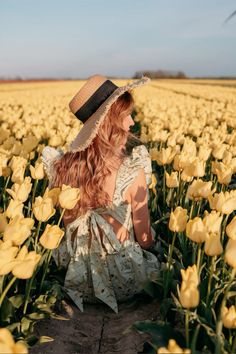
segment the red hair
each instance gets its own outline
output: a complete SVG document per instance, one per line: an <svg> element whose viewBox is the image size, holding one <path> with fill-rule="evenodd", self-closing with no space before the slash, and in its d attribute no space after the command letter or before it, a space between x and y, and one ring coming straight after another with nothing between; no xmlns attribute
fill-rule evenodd
<svg viewBox="0 0 236 354"><path fill-rule="evenodd" d="M74 152L66 152L60 159L55 161L53 166L55 172L51 187L60 187L63 183L72 187L76 187L80 188L80 199L73 210L66 210L64 216L66 220L67 217L75 219L77 215L85 214L88 209L106 206L112 202L109 198L108 193L103 189L105 177L111 174L112 170L108 163L115 157L122 159L131 153L128 149L136 145L141 145L140 139L134 134L129 131L125 131L122 125L124 118L128 115L132 113L134 105L134 99L130 92L126 91L112 104L104 120L100 126L97 134L90 145L84 151ZM124 151L120 150L121 145L126 142Z"/></svg>

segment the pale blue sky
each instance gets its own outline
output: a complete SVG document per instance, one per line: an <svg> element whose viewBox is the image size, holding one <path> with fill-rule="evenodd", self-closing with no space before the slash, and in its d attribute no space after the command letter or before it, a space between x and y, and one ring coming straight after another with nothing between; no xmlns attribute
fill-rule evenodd
<svg viewBox="0 0 236 354"><path fill-rule="evenodd" d="M182 70L189 76L236 76L236 16L226 24L222 25L223 21L236 9L236 0L37 0L0 0L0 76L32 78L46 77L59 78L67 77L76 78L85 78L96 73L111 76L130 77L138 70Z"/></svg>

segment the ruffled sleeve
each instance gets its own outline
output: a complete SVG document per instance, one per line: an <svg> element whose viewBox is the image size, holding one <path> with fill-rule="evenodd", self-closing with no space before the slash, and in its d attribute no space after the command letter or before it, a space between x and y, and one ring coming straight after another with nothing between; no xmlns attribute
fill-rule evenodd
<svg viewBox="0 0 236 354"><path fill-rule="evenodd" d="M147 185L148 187L151 182L152 182L152 177L151 179L152 173L152 168L151 157L145 145L141 145L134 147L132 151L132 163L137 167L143 167L144 169Z"/></svg>
<svg viewBox="0 0 236 354"><path fill-rule="evenodd" d="M47 146L42 150L42 154L41 158L43 163L44 169L46 173L49 180L49 184L48 187L50 190L52 181L53 175L53 163L57 160L61 158L64 154L63 150L60 148L55 149L55 148L48 146Z"/></svg>

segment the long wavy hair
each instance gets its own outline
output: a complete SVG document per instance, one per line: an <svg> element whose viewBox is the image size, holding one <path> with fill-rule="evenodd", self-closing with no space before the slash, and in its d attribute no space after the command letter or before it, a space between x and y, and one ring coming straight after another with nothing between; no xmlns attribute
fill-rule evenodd
<svg viewBox="0 0 236 354"><path fill-rule="evenodd" d="M66 152L60 159L55 161L53 166L55 172L51 187L61 187L63 183L72 187L80 188L80 199L73 210L65 210L64 218L74 219L78 216L86 213L88 209L100 207L110 206L112 202L109 197L108 193L104 189L104 181L106 177L112 173L112 168L117 167L112 165L112 161L115 157L121 160L132 153L132 148L142 143L136 134L129 131L125 131L123 127L123 119L133 112L134 104L134 100L132 94L127 90L112 104L104 120L100 126L98 132L91 145L83 151L75 152ZM121 149L122 144L125 148Z"/></svg>

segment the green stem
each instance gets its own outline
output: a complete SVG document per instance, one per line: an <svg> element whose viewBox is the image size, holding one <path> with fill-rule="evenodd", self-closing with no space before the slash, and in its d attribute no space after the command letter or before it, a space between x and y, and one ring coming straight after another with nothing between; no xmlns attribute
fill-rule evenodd
<svg viewBox="0 0 236 354"><path fill-rule="evenodd" d="M185 314L185 329L186 343L186 347L189 348L189 311L188 308Z"/></svg>
<svg viewBox="0 0 236 354"><path fill-rule="evenodd" d="M201 243L198 243L198 248L197 263L197 272L199 273L200 268L201 264Z"/></svg>
<svg viewBox="0 0 236 354"><path fill-rule="evenodd" d="M34 248L36 252L38 241L38 237L40 229L42 222L43 221L39 221L38 223L36 232L35 237L35 243Z"/></svg>
<svg viewBox="0 0 236 354"><path fill-rule="evenodd" d="M168 268L170 269L172 255L175 241L176 239L177 232L174 232L173 239L172 237L172 242L170 250L170 253L168 259Z"/></svg>
<svg viewBox="0 0 236 354"><path fill-rule="evenodd" d="M232 348L231 353L235 353L236 351L236 336L234 336L234 338Z"/></svg>
<svg viewBox="0 0 236 354"><path fill-rule="evenodd" d="M57 224L59 226L64 215L66 209L63 209L60 216L59 220Z"/></svg>
<svg viewBox="0 0 236 354"><path fill-rule="evenodd" d="M23 314L26 314L28 304L31 288L34 277L34 273L30 279L28 279L26 291L26 298L23 311Z"/></svg>
<svg viewBox="0 0 236 354"><path fill-rule="evenodd" d="M1 306L3 301L8 291L11 287L17 278L15 277L13 277L6 287L1 295L0 300L0 308Z"/></svg>
<svg viewBox="0 0 236 354"><path fill-rule="evenodd" d="M50 250L48 254L48 256L46 260L44 268L43 275L41 280L39 293L41 293L42 288L43 284L47 271L48 265L49 265L52 254L52 250Z"/></svg>
<svg viewBox="0 0 236 354"><path fill-rule="evenodd" d="M213 256L211 259L210 276L209 274L208 285L207 292L206 303L207 309L209 305L209 297L211 288L211 284L213 275L215 268L215 262L216 256Z"/></svg>
<svg viewBox="0 0 236 354"><path fill-rule="evenodd" d="M34 180L34 183L32 195L31 204L33 205L35 198L36 189L38 184L38 179ZM32 208L31 217L32 219L33 214L33 210Z"/></svg>
<svg viewBox="0 0 236 354"><path fill-rule="evenodd" d="M222 310L226 303L228 293L233 281L234 277L235 277L236 269L233 268L231 273L229 283L225 291L222 302L220 307L217 324L216 329L217 339L216 350L216 354L220 354L221 352L221 341L222 343L221 337L222 329L223 325L221 316Z"/></svg>
<svg viewBox="0 0 236 354"><path fill-rule="evenodd" d="M192 218L193 210L194 210L195 202L193 199L192 202L190 211L189 220L193 219Z"/></svg>

